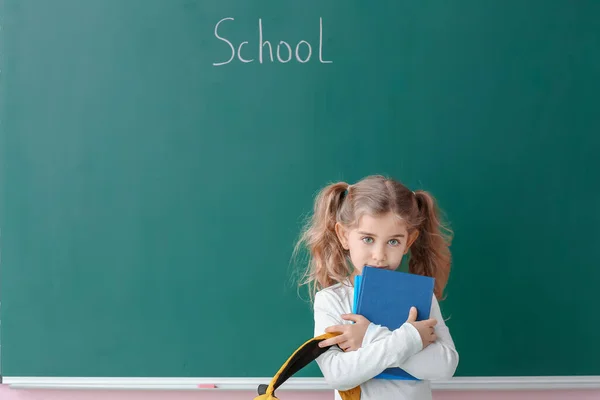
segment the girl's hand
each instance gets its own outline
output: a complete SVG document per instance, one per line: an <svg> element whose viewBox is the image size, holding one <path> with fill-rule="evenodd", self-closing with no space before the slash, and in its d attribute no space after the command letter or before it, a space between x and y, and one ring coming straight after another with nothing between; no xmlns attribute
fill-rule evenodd
<svg viewBox="0 0 600 400"><path fill-rule="evenodd" d="M418 331L421 337L423 345L423 349L438 339L435 333L434 328L437 323L437 320L433 318L426 320L420 321L416 321L417 315L417 310L415 307L411 307L408 318L407 322L412 324Z"/></svg>
<svg viewBox="0 0 600 400"><path fill-rule="evenodd" d="M336 325L326 328L325 332L329 333L338 332L341 334L337 336L320 342L318 347L328 347L336 344L344 351L349 351L358 350L362 345L363 338L370 323L364 316L356 314L345 314L340 317L346 320L350 320L356 322L353 324L348 324Z"/></svg>

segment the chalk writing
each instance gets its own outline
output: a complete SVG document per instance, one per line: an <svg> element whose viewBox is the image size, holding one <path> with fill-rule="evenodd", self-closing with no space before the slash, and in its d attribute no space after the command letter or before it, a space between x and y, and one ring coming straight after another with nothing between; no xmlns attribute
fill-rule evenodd
<svg viewBox="0 0 600 400"><path fill-rule="evenodd" d="M307 40L301 40L296 44L294 48L286 41L280 40L276 47L275 55L276 59L279 63L287 63L294 59L300 63L308 63L313 55L313 47ZM255 62L256 58L248 58L252 51L248 41L243 41L236 46L229 40L219 34L219 26L226 21L234 21L234 17L226 17L217 22L214 29L214 34L217 39L224 42L230 47L231 54L228 60L213 63L213 66L222 66L238 60L243 63L250 63ZM261 64L268 61L275 62L272 43L264 38L263 33L263 26L262 19L258 18L258 38L257 42L258 48L258 62ZM319 17L319 42L318 59L320 63L325 64L333 63L333 61L323 59L323 20ZM241 55L243 51L245 56Z"/></svg>

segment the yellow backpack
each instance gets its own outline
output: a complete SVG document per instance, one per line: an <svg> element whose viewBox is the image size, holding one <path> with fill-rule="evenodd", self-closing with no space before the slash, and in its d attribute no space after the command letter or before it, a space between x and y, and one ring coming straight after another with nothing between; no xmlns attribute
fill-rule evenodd
<svg viewBox="0 0 600 400"><path fill-rule="evenodd" d="M269 385L263 384L259 385L258 390L259 396L253 400L279 400L275 395L275 390L285 382L285 381L326 351L328 348L322 348L318 346L318 343L326 339L339 335L339 333L325 333L325 334L312 338L299 347L287 360L272 379ZM359 400L361 396L360 386L344 391L338 391L343 400Z"/></svg>

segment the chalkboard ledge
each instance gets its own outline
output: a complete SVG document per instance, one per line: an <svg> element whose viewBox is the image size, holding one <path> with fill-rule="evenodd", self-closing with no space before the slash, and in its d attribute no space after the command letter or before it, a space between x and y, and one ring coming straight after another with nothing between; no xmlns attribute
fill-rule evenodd
<svg viewBox="0 0 600 400"><path fill-rule="evenodd" d="M121 377L117 378L45 377L15 377L3 376L2 383L16 389L76 389L107 390L226 390L256 391L259 384L268 384L271 378L133 378ZM472 390L537 390L576 389L600 389L600 376L534 376L530 377L456 377L446 381L431 381L432 390L457 390L461 391ZM331 390L323 378L289 378L279 390L306 391L320 391Z"/></svg>

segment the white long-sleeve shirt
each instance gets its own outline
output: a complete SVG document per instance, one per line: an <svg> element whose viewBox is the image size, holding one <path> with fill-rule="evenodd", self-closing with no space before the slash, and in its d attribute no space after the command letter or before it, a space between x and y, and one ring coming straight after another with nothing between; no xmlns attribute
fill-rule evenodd
<svg viewBox="0 0 600 400"><path fill-rule="evenodd" d="M438 321L434 329L438 339L423 350L419 332L412 324L406 323L396 330L391 331L384 327L371 323L363 339L362 347L356 351L344 352L337 346L332 346L316 360L328 384L335 389L335 399L341 399L337 390L345 390L361 385L361 400L431 400L432 396L429 381L437 379L451 379L456 369L459 358L448 328L444 322L437 299L433 296L430 316ZM342 319L340 315L352 313L354 287L349 282L337 284L317 292L314 303L314 331L315 337L324 333L326 328L333 325L348 324L353 322ZM389 367L399 367L422 381L371 379Z"/></svg>

